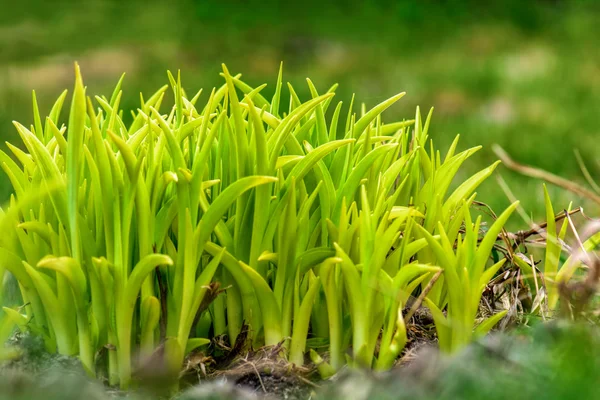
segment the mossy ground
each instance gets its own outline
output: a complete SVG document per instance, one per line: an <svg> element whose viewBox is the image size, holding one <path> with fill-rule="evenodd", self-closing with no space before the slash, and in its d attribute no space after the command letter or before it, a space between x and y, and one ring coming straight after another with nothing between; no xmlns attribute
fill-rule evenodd
<svg viewBox="0 0 600 400"><path fill-rule="evenodd" d="M596 384L600 378L600 331L589 325L575 325L555 321L532 328L524 328L508 333L497 333L475 343L453 356L442 355L432 346L425 346L407 363L385 373L377 373L346 368L329 380L306 383L305 378L295 379L292 372L286 377L262 372L243 376L204 380L180 393L177 398L183 400L308 399L328 400L407 399L415 400L450 399L529 399L533 398L554 399L600 399ZM37 342L27 337L19 342L24 354L21 360L4 366L0 375L0 399L5 400L89 400L106 400L120 398L135 400L158 398L145 391L127 394L109 390L87 379L75 361L45 354Z"/></svg>

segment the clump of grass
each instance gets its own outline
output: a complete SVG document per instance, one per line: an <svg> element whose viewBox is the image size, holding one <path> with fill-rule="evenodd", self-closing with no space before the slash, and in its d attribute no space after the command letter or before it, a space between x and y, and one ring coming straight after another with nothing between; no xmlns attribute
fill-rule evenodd
<svg viewBox="0 0 600 400"><path fill-rule="evenodd" d="M40 335L49 351L78 356L89 374L105 376L111 385L130 386L133 366L164 353L166 367L176 375L188 355L224 334L233 348L245 325L244 339L254 346L282 346L282 356L298 366L304 364L307 348L327 347L328 361L312 352L324 376L337 371L345 362L385 370L393 365L407 341L402 311L412 293L422 289L434 314L442 347L451 352L471 341L480 294L502 263L486 268L495 236L516 206L509 207L479 244L480 218L473 223L469 211L477 186L493 173L497 163L462 181L453 191L449 188L460 167L479 147L456 153L458 136L443 159L428 140L431 112L423 122L418 108L415 119L383 124L380 114L404 96L403 92L371 108L355 113L353 100L342 118L343 102L333 103L335 85L323 94L307 79L312 98L302 101L289 84L290 108L281 110L282 74L278 78L274 97L268 101L261 93L265 85L253 88L223 67L224 86L213 89L202 105L202 91L188 97L179 77L168 74L175 106L160 112L169 86L161 88L132 111L132 122L126 125L120 105L122 78L110 97L88 98L78 66L68 125L59 122L66 91L59 98L44 121L33 98L34 124L30 127L15 123L26 150L8 144L15 158L0 152L0 164L10 179L15 192L0 221L2 230L0 269L12 273L19 282L24 308L4 310L3 322ZM501 314L479 325L480 334L491 328Z"/></svg>

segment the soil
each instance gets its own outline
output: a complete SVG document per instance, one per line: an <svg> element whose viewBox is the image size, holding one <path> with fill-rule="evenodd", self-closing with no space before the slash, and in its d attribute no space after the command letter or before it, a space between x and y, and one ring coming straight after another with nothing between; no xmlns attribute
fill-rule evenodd
<svg viewBox="0 0 600 400"><path fill-rule="evenodd" d="M249 389L254 393L258 395L266 395L273 398L288 400L302 400L310 398L312 392L314 392L314 388L308 385L297 377L291 375L269 374L250 374L239 377L234 383L238 386Z"/></svg>

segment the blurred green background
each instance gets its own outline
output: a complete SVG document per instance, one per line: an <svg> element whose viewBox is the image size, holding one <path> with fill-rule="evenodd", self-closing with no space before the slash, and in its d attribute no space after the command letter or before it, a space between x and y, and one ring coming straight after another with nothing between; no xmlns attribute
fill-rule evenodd
<svg viewBox="0 0 600 400"><path fill-rule="evenodd" d="M576 180L584 180L572 150L579 149L590 170L598 170L600 127L600 2L592 0L484 1L390 1L324 1L278 2L269 0L93 1L0 0L0 140L21 143L10 121L17 120L27 125L32 122L31 90L35 88L44 116L59 93L73 84L72 61L79 60L89 94L110 94L121 73L126 72L122 105L125 110L136 108L140 92L148 94L167 82L165 70L181 70L185 88L190 92L221 84L220 65L224 61L232 72L241 72L249 84L269 83L264 93L272 94L280 61L284 61L284 80L292 83L303 100L309 96L304 79L309 76L322 92L333 83L340 83L337 97L347 103L353 93L369 107L396 93L406 91L408 95L384 114L384 120L413 117L418 104L425 114L431 106L435 107L431 136L444 151L457 133L461 134L462 148L481 144L485 148L464 166L463 177L495 161L490 145L500 143L515 159ZM501 167L497 169L529 212L538 217L543 215L541 182L519 176ZM494 178L489 180L479 191L479 199L499 210L509 202ZM550 191L558 211L571 199L579 206L583 201L554 187ZM0 171L0 200L7 201L11 189L4 174Z"/></svg>

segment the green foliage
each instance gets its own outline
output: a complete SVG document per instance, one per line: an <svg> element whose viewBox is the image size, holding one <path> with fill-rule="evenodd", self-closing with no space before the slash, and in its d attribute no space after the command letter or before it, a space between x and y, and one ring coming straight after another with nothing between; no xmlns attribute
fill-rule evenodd
<svg viewBox="0 0 600 400"><path fill-rule="evenodd" d="M448 234L440 223L438 227L440 235L440 242L436 241L431 234L423 228L419 227L444 271L447 284L446 293L438 304L447 305L447 315L442 314L441 308L430 299L426 299L427 305L431 310L436 326L440 347L444 351L451 352L461 348L471 341L475 321L482 293L485 287L504 263L504 259L485 270L485 266L497 237L508 218L519 203L514 203L498 218L485 234L482 240L478 241L478 234L481 224L480 216L473 224L467 204L463 202L463 215L465 226L465 233L456 238L456 251L453 246L454 238ZM486 334L508 311L503 311L480 323L475 333L479 335Z"/></svg>
<svg viewBox="0 0 600 400"><path fill-rule="evenodd" d="M223 67L224 86L213 89L203 105L199 102L202 92L188 97L179 76L168 75L175 105L161 113L168 85L142 101L127 125L120 107L121 79L110 98L95 96L97 107L87 98L78 66L68 126L58 121L65 96L60 97L43 123L34 98L34 126L15 124L27 151L9 145L15 159L0 152L1 165L16 191L0 222L1 270L9 271L19 281L24 308L7 316L42 337L48 350L79 357L89 375L104 375L112 385L130 386L133 367L163 348L169 369L178 373L188 353L225 333L233 346L246 323L250 326L249 341L255 346L283 344L283 356L300 365L310 343L325 343L329 350L329 362L314 356L327 374L340 369L350 348L353 364L384 369L391 367L407 341L402 311L413 292L425 287L436 272L444 271L426 301L434 313L442 348L452 351L471 341L481 291L503 263L486 266L497 235L516 205L509 207L479 242L480 217L473 224L469 209L476 189L494 170L496 163L450 188L459 168L478 148L456 154L457 137L443 160L427 137L432 113L423 121L418 109L414 120L383 124L380 114L404 96L399 94L370 109L355 113L351 102L343 121L341 101L333 106L334 86L321 95L309 79L310 100L301 101L290 84L290 107L282 110L282 73L278 78L272 102L261 95L262 85L254 89ZM227 289L211 303L208 295L212 281ZM478 327L482 334L502 317L500 313Z"/></svg>

